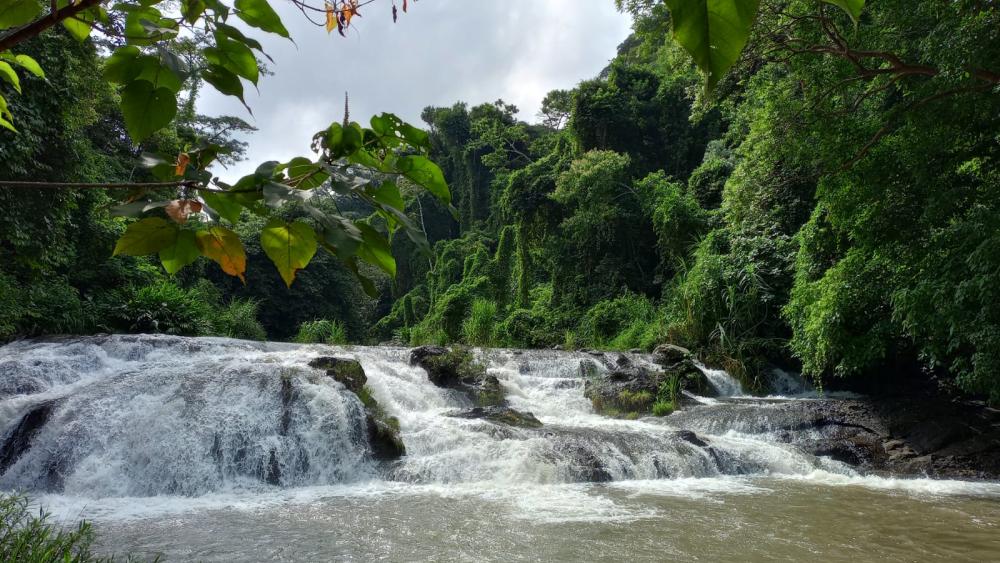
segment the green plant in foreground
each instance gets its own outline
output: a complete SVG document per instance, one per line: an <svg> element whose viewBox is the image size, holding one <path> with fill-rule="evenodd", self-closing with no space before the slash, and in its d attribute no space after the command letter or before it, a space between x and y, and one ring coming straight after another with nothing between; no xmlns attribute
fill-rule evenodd
<svg viewBox="0 0 1000 563"><path fill-rule="evenodd" d="M70 563L95 561L90 552L90 547L93 541L93 533L89 523L81 522L75 530L65 531L50 522L48 514L41 510L36 514L29 509L29 500L22 496L0 496L0 560L28 563L57 562L65 562Z"/></svg>
<svg viewBox="0 0 1000 563"><path fill-rule="evenodd" d="M322 320L306 321L300 325L299 330L293 341L299 343L319 343L331 345L340 345L347 344L348 340L345 327L338 321Z"/></svg>

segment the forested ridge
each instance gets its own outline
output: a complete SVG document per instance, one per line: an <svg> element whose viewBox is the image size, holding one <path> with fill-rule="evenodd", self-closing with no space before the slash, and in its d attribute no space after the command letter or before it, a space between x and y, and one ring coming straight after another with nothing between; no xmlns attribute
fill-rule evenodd
<svg viewBox="0 0 1000 563"><path fill-rule="evenodd" d="M101 190L0 190L0 338L56 333L139 332L352 342L459 343L482 346L650 349L663 341L683 345L753 385L768 364L793 368L827 381L862 380L929 370L962 389L1000 402L1000 176L1000 107L995 68L1000 56L1000 14L992 2L868 2L860 20L814 1L764 2L738 63L708 93L687 52L670 38L670 14L660 2L623 2L635 18L634 32L601 75L547 96L535 124L523 122L506 102L426 108L422 116L430 136L430 157L445 171L457 216L427 192L400 186L407 213L417 218L433 248L430 254L405 235L391 238L396 277L361 266L378 287L377 298L367 296L351 272L333 257L318 255L288 290L257 242L265 221L248 218L237 227L247 244L246 286L203 259L171 277L150 258L110 255L128 221L110 216L113 198ZM20 134L0 133L0 155L7 179L94 182L150 180L116 105L116 89L100 79L101 56L93 44L78 44L60 31L26 44L25 51L50 70L48 82L26 78L45 94L10 98ZM221 122L195 115L192 103L188 114L144 142L143 150L176 155L199 133L221 134L239 159L240 145L229 137L242 121ZM358 203L338 211L355 218L370 217L374 209ZM290 207L283 218L311 220Z"/></svg>

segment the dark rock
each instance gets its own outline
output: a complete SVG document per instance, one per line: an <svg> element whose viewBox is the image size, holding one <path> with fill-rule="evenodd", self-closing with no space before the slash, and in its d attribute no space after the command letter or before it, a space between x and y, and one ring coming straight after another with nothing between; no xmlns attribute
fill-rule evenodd
<svg viewBox="0 0 1000 563"><path fill-rule="evenodd" d="M668 383L676 378L677 384L676 403L680 402L682 390L697 386L699 378L704 377L689 359L660 370L656 370L634 362L626 355L620 355L615 358L614 363L604 361L608 371L602 375L591 374L586 378L584 394L592 403L597 412L611 416L631 418L652 413L654 403L665 393L669 392Z"/></svg>
<svg viewBox="0 0 1000 563"><path fill-rule="evenodd" d="M363 368L358 360L332 357L319 357L309 362L309 365L314 368L326 370L327 375L344 385L348 389L357 394L363 389L367 382L367 378Z"/></svg>
<svg viewBox="0 0 1000 563"><path fill-rule="evenodd" d="M0 450L0 475L5 472L23 455L31 449L33 439L50 418L59 401L54 400L45 402L35 406L24 415L18 423L3 440L3 446Z"/></svg>
<svg viewBox="0 0 1000 563"><path fill-rule="evenodd" d="M629 350L629 353L634 354L640 354L644 351L638 348L634 348Z"/></svg>
<svg viewBox="0 0 1000 563"><path fill-rule="evenodd" d="M483 419L498 424L502 424L515 427L524 428L538 428L542 427L542 423L530 412L521 412L509 407L487 406L489 407L478 407L457 412L450 415L457 418L472 419Z"/></svg>
<svg viewBox="0 0 1000 563"><path fill-rule="evenodd" d="M269 461L265 470L264 481L271 485L281 485L281 469L277 457L276 450L272 449L270 453Z"/></svg>
<svg viewBox="0 0 1000 563"><path fill-rule="evenodd" d="M580 377L586 380L587 379L598 377L599 373L599 366L592 360L586 359L581 361L579 367Z"/></svg>
<svg viewBox="0 0 1000 563"><path fill-rule="evenodd" d="M557 344L557 345L552 346L552 348L550 349L557 351L561 351L563 350L563 346Z"/></svg>
<svg viewBox="0 0 1000 563"><path fill-rule="evenodd" d="M506 406L505 392L497 377L486 374L486 368L476 361L471 351L461 348L449 349L437 346L425 346L412 350L410 358L411 365L418 365L426 371L429 379L436 386L460 391L474 404L480 406Z"/></svg>
<svg viewBox="0 0 1000 563"><path fill-rule="evenodd" d="M708 447L708 443L701 439L698 435L691 431L687 430L681 430L676 433L677 437L686 442L699 447L704 448Z"/></svg>
<svg viewBox="0 0 1000 563"><path fill-rule="evenodd" d="M405 446L401 438L398 420L392 417L378 416L372 412L367 417L367 430L372 458L381 461L390 461L398 459L406 454Z"/></svg>
<svg viewBox="0 0 1000 563"><path fill-rule="evenodd" d="M688 349L671 344L661 344L654 349L653 354L653 361L658 364L665 367L674 365L691 359L692 355Z"/></svg>

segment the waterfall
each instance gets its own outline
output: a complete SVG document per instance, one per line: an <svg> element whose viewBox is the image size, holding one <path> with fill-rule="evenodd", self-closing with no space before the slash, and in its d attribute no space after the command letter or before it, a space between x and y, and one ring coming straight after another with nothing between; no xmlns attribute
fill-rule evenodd
<svg viewBox="0 0 1000 563"><path fill-rule="evenodd" d="M715 389L720 397L725 397L744 396L745 392L742 387L741 383L727 372L722 370L708 368L700 363L695 363L696 367L705 375L709 382Z"/></svg>
<svg viewBox="0 0 1000 563"><path fill-rule="evenodd" d="M197 496L217 492L271 490L380 480L428 484L471 483L565 483L756 474L806 475L819 469L853 475L851 468L768 438L771 429L760 423L761 411L714 401L667 417L620 420L598 416L584 397L581 367L591 356L573 352L492 350L476 353L503 385L512 408L535 414L542 428L519 428L452 416L469 405L466 397L431 384L422 368L408 365L409 349L255 343L225 339L154 336L100 336L16 342L0 348L0 442L8 451L0 456L0 489L48 492L90 498L135 497L163 495ZM364 407L355 395L308 363L319 355L355 358L363 365L371 391L383 410L398 418L407 455L396 463L375 462L365 429ZM724 372L699 367L722 396L743 395L742 387Z"/></svg>

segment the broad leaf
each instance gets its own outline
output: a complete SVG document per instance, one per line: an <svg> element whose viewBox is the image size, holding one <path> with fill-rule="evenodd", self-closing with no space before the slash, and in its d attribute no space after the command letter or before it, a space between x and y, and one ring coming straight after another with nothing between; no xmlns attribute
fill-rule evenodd
<svg viewBox="0 0 1000 563"><path fill-rule="evenodd" d="M289 34L278 15L269 4L267 0L235 0L235 6L238 17L249 25L263 30L264 31L277 34L288 39Z"/></svg>
<svg viewBox="0 0 1000 563"><path fill-rule="evenodd" d="M396 276L396 263L387 240L382 234L372 227L364 223L355 223L356 227L361 231L363 239L363 244L358 248L357 255L367 262L380 268L391 276Z"/></svg>
<svg viewBox="0 0 1000 563"><path fill-rule="evenodd" d="M40 65L31 57L23 54L20 54L13 57L13 61L20 66L37 77L44 78L45 76L44 72Z"/></svg>
<svg viewBox="0 0 1000 563"><path fill-rule="evenodd" d="M860 18L865 4L865 0L822 0L828 3L839 7L845 11L851 18L854 22L858 22Z"/></svg>
<svg viewBox="0 0 1000 563"><path fill-rule="evenodd" d="M23 25L29 23L35 19L42 11L41 6L37 0L4 0L0 5L0 29L10 28Z"/></svg>
<svg viewBox="0 0 1000 563"><path fill-rule="evenodd" d="M171 275L175 274L184 267L194 262L201 254L197 242L197 237L194 231L188 230L179 230L173 244L159 251L159 258L166 271Z"/></svg>
<svg viewBox="0 0 1000 563"><path fill-rule="evenodd" d="M129 225L122 237L118 241L113 254L118 255L142 256L156 253L173 244L177 236L178 229L176 225L161 218L153 217L138 221Z"/></svg>
<svg viewBox="0 0 1000 563"><path fill-rule="evenodd" d="M397 165L399 169L407 178L425 188L444 203L450 203L451 195L443 174L439 167L427 157L417 155L401 157Z"/></svg>
<svg viewBox="0 0 1000 563"><path fill-rule="evenodd" d="M117 48L113 54L106 59L104 66L104 74L106 79L111 82L122 84L126 84L134 80L143 69L139 59L142 57L141 51L135 46L129 45Z"/></svg>
<svg viewBox="0 0 1000 563"><path fill-rule="evenodd" d="M213 226L207 230L197 232L197 242L202 255L218 263L225 273L237 277L245 284L246 256L243 246L236 233L222 226Z"/></svg>
<svg viewBox="0 0 1000 563"><path fill-rule="evenodd" d="M238 76L232 72L220 66L215 65L211 65L202 72L202 78L223 94L237 97L249 111L251 109L246 104L244 97L244 88Z"/></svg>
<svg viewBox="0 0 1000 563"><path fill-rule="evenodd" d="M244 207L238 203L235 197L230 195L210 192L202 192L200 195L206 204L221 217L233 224L237 223Z"/></svg>
<svg viewBox="0 0 1000 563"><path fill-rule="evenodd" d="M385 206L388 206L400 210L405 210L405 204L400 193L398 186L393 182L389 181L385 181L376 189L371 194L375 201Z"/></svg>
<svg viewBox="0 0 1000 563"><path fill-rule="evenodd" d="M247 46L237 41L228 38L220 34L216 34L217 47L204 48L203 53L207 61L211 64L217 65L247 79L256 84L259 76L259 71L255 57Z"/></svg>
<svg viewBox="0 0 1000 563"><path fill-rule="evenodd" d="M315 233L312 227L301 221L296 221L290 224L278 218L268 221L261 233L261 245L265 253L276 266L282 278L289 288L293 282L297 271L306 267L317 251L317 242Z"/></svg>
<svg viewBox="0 0 1000 563"><path fill-rule="evenodd" d="M203 205L199 201L187 199L178 199L170 202L165 208L165 212L171 219L180 224L186 223L190 215L201 213Z"/></svg>
<svg viewBox="0 0 1000 563"><path fill-rule="evenodd" d="M758 11L760 0L665 0L670 12L675 39L685 48L706 76L706 89L711 91L738 58L749 37L750 31Z"/></svg>
<svg viewBox="0 0 1000 563"><path fill-rule="evenodd" d="M167 125L173 120L177 110L177 104L175 94L167 88L155 88L153 84L145 80L137 80L129 84L121 92L121 106L127 130L134 141L140 142Z"/></svg>

